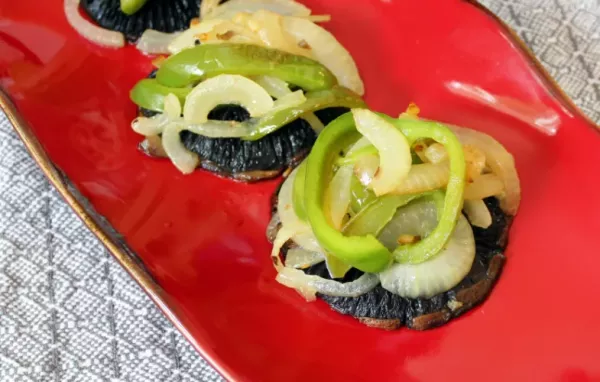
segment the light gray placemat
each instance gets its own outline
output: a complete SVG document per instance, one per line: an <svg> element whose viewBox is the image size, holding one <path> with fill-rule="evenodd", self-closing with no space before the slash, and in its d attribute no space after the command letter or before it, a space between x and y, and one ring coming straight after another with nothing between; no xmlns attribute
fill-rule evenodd
<svg viewBox="0 0 600 382"><path fill-rule="evenodd" d="M0 112L0 381L136 381L143 382L166 381L216 381L221 379L172 326L59 197L31 159L4 116ZM485 4L506 21L522 36L565 90L592 119L600 121L600 2L589 0L484 0Z"/></svg>

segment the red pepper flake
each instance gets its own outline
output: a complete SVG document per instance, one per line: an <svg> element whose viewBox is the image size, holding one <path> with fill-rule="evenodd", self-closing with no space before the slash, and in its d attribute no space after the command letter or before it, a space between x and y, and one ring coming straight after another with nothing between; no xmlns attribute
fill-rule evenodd
<svg viewBox="0 0 600 382"><path fill-rule="evenodd" d="M298 44L299 47L305 49L312 49L310 45L303 39L299 41Z"/></svg>
<svg viewBox="0 0 600 382"><path fill-rule="evenodd" d="M203 33L199 34L195 34L194 37L202 42L204 42L208 40L209 36L207 33Z"/></svg>
<svg viewBox="0 0 600 382"><path fill-rule="evenodd" d="M196 17L197 18L192 18L190 21L190 27L192 27L200 23L200 19Z"/></svg>
<svg viewBox="0 0 600 382"><path fill-rule="evenodd" d="M152 60L152 65L157 68L161 68L160 67L164 61L165 61L167 57L163 55L161 55Z"/></svg>
<svg viewBox="0 0 600 382"><path fill-rule="evenodd" d="M398 244L409 244L417 242L421 240L421 237L417 235L416 235L403 234L399 236L397 240Z"/></svg>
<svg viewBox="0 0 600 382"><path fill-rule="evenodd" d="M222 34L217 34L217 38L220 40L227 41L231 39L235 34L236 33L230 30Z"/></svg>
<svg viewBox="0 0 600 382"><path fill-rule="evenodd" d="M406 110L406 113L413 116L417 117L420 112L420 108L413 102L410 102Z"/></svg>

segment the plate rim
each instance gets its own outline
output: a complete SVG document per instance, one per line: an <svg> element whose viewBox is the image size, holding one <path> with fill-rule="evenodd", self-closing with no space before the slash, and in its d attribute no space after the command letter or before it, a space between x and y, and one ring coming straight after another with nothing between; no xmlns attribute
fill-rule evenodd
<svg viewBox="0 0 600 382"><path fill-rule="evenodd" d="M131 256L126 243L121 241L114 233L109 232L110 228L99 221L102 217L95 212L92 205L68 182L68 178L64 176L60 170L51 160L33 131L5 90L0 87L0 110L4 112L8 120L31 156L51 184L89 230L99 239L101 243L142 289L151 300L200 355L206 361L225 379L231 381L237 380L224 364L216 360L204 350L203 345L197 342L166 301L163 288L155 282L152 276L145 268L141 262L137 261ZM490 17L507 36L533 68L538 77L542 80L544 87L557 102L571 113L573 117L582 121L590 128L600 133L600 125L595 122L581 110L546 69L531 49L513 29L488 8L477 0L458 0L457 3L463 2L473 6L485 16Z"/></svg>

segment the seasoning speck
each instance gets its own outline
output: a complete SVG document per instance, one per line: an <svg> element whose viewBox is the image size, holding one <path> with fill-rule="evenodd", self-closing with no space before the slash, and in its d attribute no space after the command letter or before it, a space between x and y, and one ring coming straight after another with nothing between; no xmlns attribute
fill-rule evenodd
<svg viewBox="0 0 600 382"><path fill-rule="evenodd" d="M303 39L299 41L298 44L299 47L305 49L311 49L311 46Z"/></svg>
<svg viewBox="0 0 600 382"><path fill-rule="evenodd" d="M217 38L220 40L227 41L231 39L235 34L233 31L230 30L226 32L221 34L217 34Z"/></svg>

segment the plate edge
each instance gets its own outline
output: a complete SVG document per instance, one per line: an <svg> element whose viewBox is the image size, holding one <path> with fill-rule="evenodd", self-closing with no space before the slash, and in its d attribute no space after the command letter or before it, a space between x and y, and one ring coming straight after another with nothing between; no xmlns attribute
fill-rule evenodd
<svg viewBox="0 0 600 382"><path fill-rule="evenodd" d="M154 280L141 261L136 258L118 232L107 222L103 224L104 217L97 213L86 199L68 179L66 175L53 163L25 119L20 115L16 106L4 89L0 88L0 110L4 112L25 147L50 183L58 192L84 224L100 241L103 245L136 282L165 316L207 362L222 376L229 381L235 381L231 373L227 370L201 347L196 341L191 334L179 320L177 316L164 299L164 291Z"/></svg>
<svg viewBox="0 0 600 382"><path fill-rule="evenodd" d="M581 110L562 88L554 78L547 70L532 50L518 34L506 23L497 15L478 0L459 0L467 3L475 8L486 16L491 18L500 27L533 67L536 74L543 82L545 88L559 104L568 110L575 118L579 118L591 127L600 132L600 125L594 121Z"/></svg>
<svg viewBox="0 0 600 382"><path fill-rule="evenodd" d="M0 108L6 115L9 121L30 154L49 181L90 231L94 234L117 261L130 275L170 321L216 371L229 381L236 381L232 374L203 350L179 320L175 314L163 299L163 290L152 278L145 268L139 263L118 243L116 238L111 236L96 220L93 215L84 204L85 198L76 196L70 189L68 179L51 161L41 144L4 89L0 88ZM572 113L574 117L582 120L591 128L600 131L600 126L583 112L566 93L538 59L534 53L513 29L488 8L477 0L460 0L471 5L498 24L534 68L538 76L542 79L546 89L560 105L564 107Z"/></svg>

